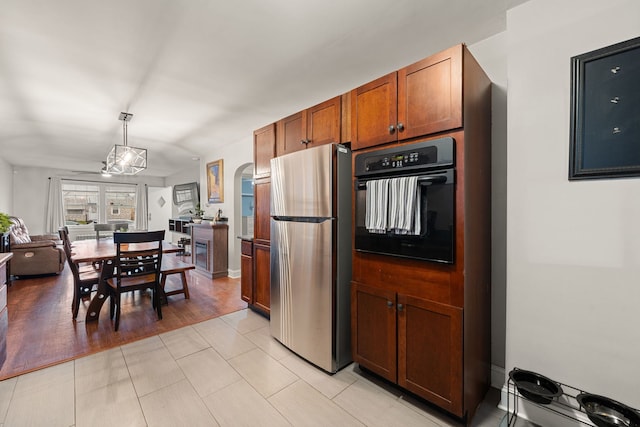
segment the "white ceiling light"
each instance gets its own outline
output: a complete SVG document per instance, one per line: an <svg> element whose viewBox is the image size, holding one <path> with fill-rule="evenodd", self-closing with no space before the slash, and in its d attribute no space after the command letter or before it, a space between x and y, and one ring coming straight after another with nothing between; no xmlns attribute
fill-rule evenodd
<svg viewBox="0 0 640 427"><path fill-rule="evenodd" d="M119 120L123 121L123 145L114 145L107 157L105 172L112 174L130 175L134 175L147 168L147 150L145 149L127 146L127 124L131 119L134 114L121 112L119 116Z"/></svg>

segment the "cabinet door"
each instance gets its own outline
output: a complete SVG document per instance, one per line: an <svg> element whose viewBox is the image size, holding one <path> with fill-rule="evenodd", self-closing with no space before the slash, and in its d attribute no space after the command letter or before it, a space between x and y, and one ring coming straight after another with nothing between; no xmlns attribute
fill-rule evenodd
<svg viewBox="0 0 640 427"><path fill-rule="evenodd" d="M270 180L258 180L254 181L254 213L255 217L254 222L254 239L257 241L268 242L270 239Z"/></svg>
<svg viewBox="0 0 640 427"><path fill-rule="evenodd" d="M306 133L309 146L321 145L336 142L341 142L341 97L336 97L308 109L306 114L307 120L307 129Z"/></svg>
<svg viewBox="0 0 640 427"><path fill-rule="evenodd" d="M268 315L270 312L270 245L254 244L254 306Z"/></svg>
<svg viewBox="0 0 640 427"><path fill-rule="evenodd" d="M275 124L271 124L255 131L254 132L254 141L253 145L254 153L254 167L255 169L254 178L269 177L270 175L270 161L275 155L276 142L275 139L276 135Z"/></svg>
<svg viewBox="0 0 640 427"><path fill-rule="evenodd" d="M397 74L394 72L353 90L351 94L351 101L352 149L359 149L390 142L397 140L396 126L397 122Z"/></svg>
<svg viewBox="0 0 640 427"><path fill-rule="evenodd" d="M361 365L391 381L396 382L396 313L395 292L369 287L356 283L352 283L351 295L352 335L352 344L353 360Z"/></svg>
<svg viewBox="0 0 640 427"><path fill-rule="evenodd" d="M463 310L459 308L405 295L399 294L397 298L398 306L398 384L410 391L457 415L462 416L462 322Z"/></svg>
<svg viewBox="0 0 640 427"><path fill-rule="evenodd" d="M253 261L252 256L248 256L243 254L241 257L241 299L245 301L249 304L253 304Z"/></svg>
<svg viewBox="0 0 640 427"><path fill-rule="evenodd" d="M277 126L277 147L276 152L278 156L305 149L306 133L306 110L305 110L278 121Z"/></svg>
<svg viewBox="0 0 640 427"><path fill-rule="evenodd" d="M462 127L462 45L458 45L402 69L398 71L398 124L399 130L398 139L406 139Z"/></svg>

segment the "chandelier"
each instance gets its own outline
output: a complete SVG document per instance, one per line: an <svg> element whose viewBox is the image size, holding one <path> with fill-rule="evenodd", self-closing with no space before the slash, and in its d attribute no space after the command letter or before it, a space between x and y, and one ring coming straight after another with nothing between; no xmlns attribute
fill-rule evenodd
<svg viewBox="0 0 640 427"><path fill-rule="evenodd" d="M134 114L121 112L119 118L123 123L123 145L115 144L107 156L106 165L103 171L110 174L134 175L147 168L147 150L145 149L128 146L127 142L127 124L131 119Z"/></svg>

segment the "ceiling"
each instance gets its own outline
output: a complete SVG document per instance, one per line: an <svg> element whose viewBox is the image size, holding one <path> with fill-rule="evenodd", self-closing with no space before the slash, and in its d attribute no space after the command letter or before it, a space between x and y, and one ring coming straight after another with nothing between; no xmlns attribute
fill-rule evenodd
<svg viewBox="0 0 640 427"><path fill-rule="evenodd" d="M12 165L48 167L97 173L112 144L123 142L122 122L117 119L121 111L134 114L128 126L128 145L149 149L149 167L142 175L163 177L194 167L194 161L221 146L250 139L253 130L348 90L459 42L471 44L504 30L507 9L524 0L342 0L238 0L230 3L213 0L3 0L0 16L0 156Z"/></svg>

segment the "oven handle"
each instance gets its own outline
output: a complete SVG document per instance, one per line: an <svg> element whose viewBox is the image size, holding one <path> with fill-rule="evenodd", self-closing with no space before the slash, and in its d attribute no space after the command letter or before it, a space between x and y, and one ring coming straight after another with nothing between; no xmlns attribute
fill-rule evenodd
<svg viewBox="0 0 640 427"><path fill-rule="evenodd" d="M447 176L443 175L439 175L435 176L422 176L418 177L418 181L419 185L429 185L445 183L447 182ZM358 180L356 187L359 191L360 190L366 189L366 181L362 182L363 181Z"/></svg>

